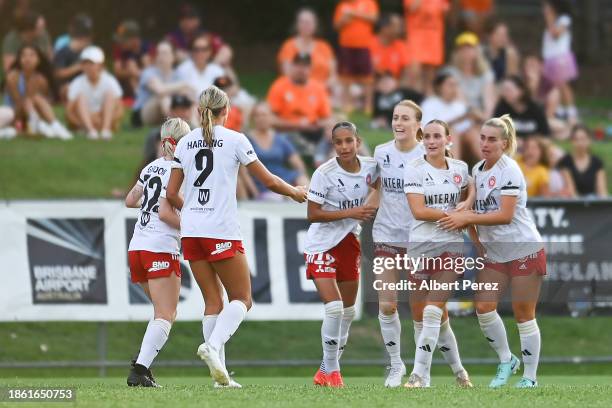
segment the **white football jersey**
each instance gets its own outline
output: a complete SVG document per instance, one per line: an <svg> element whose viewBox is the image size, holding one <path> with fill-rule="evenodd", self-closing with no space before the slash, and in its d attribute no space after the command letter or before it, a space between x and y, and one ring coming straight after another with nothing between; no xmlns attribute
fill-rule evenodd
<svg viewBox="0 0 612 408"><path fill-rule="evenodd" d="M405 152L398 150L393 140L375 147L374 157L380 169L380 205L373 226L372 233L374 242L391 244L395 246L405 246L409 240L410 224L413 219L404 191L404 179L405 165L426 153L422 143L417 144L412 150Z"/></svg>
<svg viewBox="0 0 612 408"><path fill-rule="evenodd" d="M171 170L172 162L163 158L159 158L149 164L141 171L137 184L143 188L143 200L134 229L133 235L129 245L129 250L144 250L149 252L179 254L180 248L180 232L159 219L159 200L166 197L166 190Z"/></svg>
<svg viewBox="0 0 612 408"><path fill-rule="evenodd" d="M247 165L255 161L257 157L251 144L244 134L219 126L214 126L214 144L211 150L204 140L201 127L194 129L179 141L175 151L175 156L172 166L184 170L184 203L181 213L181 233L183 237L199 237L229 240L241 240L237 206L236 192L237 176L240 164Z"/></svg>
<svg viewBox="0 0 612 408"><path fill-rule="evenodd" d="M459 160L446 157L447 169L439 169L432 166L424 157L420 157L407 165L404 178L404 192L423 195L426 207L437 209L443 211L453 210L460 201L462 192L468 185L469 176L467 164ZM439 255L443 252L461 252L463 245L463 235L461 231L447 231L437 228L437 223L419 220L413 220L411 226L409 247L411 252L416 252L431 256ZM455 243L455 245L437 245L432 243Z"/></svg>
<svg viewBox="0 0 612 408"><path fill-rule="evenodd" d="M476 190L476 196L475 209L477 213L486 213L498 211L501 205L501 195L516 196L518 199L511 223L506 225L485 226L481 225L477 226L479 238L487 250L487 256L496 262L507 262L525 257L539 251L543 248L542 239L526 208L527 200L526 181L516 161L504 154L492 168L486 171L484 170L485 160L481 161L475 165L472 172ZM502 243L515 243L510 246Z"/></svg>
<svg viewBox="0 0 612 408"><path fill-rule="evenodd" d="M369 157L358 156L361 166L358 173L350 173L344 170L338 163L336 158L332 158L315 170L310 183L308 195L308 200L322 205L321 208L326 211L339 211L364 205L368 195L369 187L378 179L378 171L376 161ZM352 232L358 235L360 231L359 220L349 218L330 222L312 223L308 230L305 248L305 253L310 255L325 252L336 246L347 234Z"/></svg>

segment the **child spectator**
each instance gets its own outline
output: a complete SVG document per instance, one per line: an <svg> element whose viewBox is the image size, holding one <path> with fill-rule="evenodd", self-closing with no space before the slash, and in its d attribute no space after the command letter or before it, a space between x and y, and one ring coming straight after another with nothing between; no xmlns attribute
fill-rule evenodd
<svg viewBox="0 0 612 408"><path fill-rule="evenodd" d="M312 79L317 80L324 84L329 88L334 86L336 79L336 62L334 52L330 45L324 40L316 37L318 26L317 16L313 10L308 8L303 8L298 11L296 18L295 28L296 32L294 36L286 40L282 45L277 57L282 75L289 75L292 62L295 56L299 54L307 54L311 56L311 70L310 74Z"/></svg>
<svg viewBox="0 0 612 408"><path fill-rule="evenodd" d="M268 169L274 174L280 177L288 183L295 185L307 185L309 181L304 163L293 145L286 136L275 131L272 126L274 118L269 106L264 102L259 102L254 107L252 111L252 128L248 135L257 156ZM271 192L260 182L254 178L254 185L257 190L250 193L259 200L278 200L280 196Z"/></svg>
<svg viewBox="0 0 612 408"><path fill-rule="evenodd" d="M185 81L179 81L173 67L175 61L172 47L170 43L166 41L162 41L157 46L156 50L155 63L144 69L140 78L136 92L136 99L134 103L131 123L134 127L139 127L143 125L150 126L160 125L169 115L172 94L182 94L192 96L192 89Z"/></svg>
<svg viewBox="0 0 612 408"><path fill-rule="evenodd" d="M288 76L281 76L273 83L268 93L267 100L276 117L274 128L281 131L296 132L300 135L293 140L297 147L306 150L310 148L310 144L315 143L320 139L325 120L330 117L331 111L329 97L324 87L320 82L310 79L310 72L311 60L309 55L299 55L295 56Z"/></svg>
<svg viewBox="0 0 612 408"><path fill-rule="evenodd" d="M224 75L224 69L216 63L212 62L213 50L211 43L211 37L207 34L200 34L194 40L191 49L191 57L180 64L177 69L177 79L190 85L192 90L191 96L193 100L198 100L200 93L212 85L216 79Z"/></svg>
<svg viewBox="0 0 612 408"><path fill-rule="evenodd" d="M114 36L113 53L113 71L122 88L124 97L133 98L141 76L142 70L151 64L153 48L148 41L142 40L140 26L137 21L131 20L124 20L118 27Z"/></svg>
<svg viewBox="0 0 612 408"><path fill-rule="evenodd" d="M80 55L83 50L92 43L92 35L93 23L90 17L85 14L78 14L72 19L69 29L69 38L67 44L59 49L54 55L53 64L55 71L55 77L59 86L60 100L65 101L69 82L82 73L82 68L80 60Z"/></svg>
<svg viewBox="0 0 612 408"><path fill-rule="evenodd" d="M71 134L57 119L50 102L54 95L54 83L50 63L44 54L35 45L26 45L19 50L16 59L7 75L6 82L6 97L5 102L15 110L17 122L27 123L27 132L31 134L41 134L46 137L57 137L65 140L73 138Z"/></svg>
<svg viewBox="0 0 612 408"><path fill-rule="evenodd" d="M75 78L70 84L68 90L68 105L66 111L66 116L69 123L73 127L85 130L88 139L96 139L100 137L107 140L112 138L113 132L117 130L123 115L123 106L121 102L122 90L116 78L106 71L103 64L105 59L103 51L98 46L89 46L82 51L81 58L84 73Z"/></svg>
<svg viewBox="0 0 612 408"><path fill-rule="evenodd" d="M572 129L570 136L572 144L571 152L565 155L560 161L558 165L562 172L565 181L569 188L571 197L607 197L608 193L605 169L602 160L590 152L591 138L590 133L588 128L582 125L575 125Z"/></svg>
<svg viewBox="0 0 612 408"><path fill-rule="evenodd" d="M485 56L489 62L495 76L495 81L499 82L506 77L520 74L520 55L516 48L512 43L506 23L498 21L499 22L492 23L487 36L487 43L484 49Z"/></svg>
<svg viewBox="0 0 612 408"><path fill-rule="evenodd" d="M524 140L522 150L522 154L518 157L517 161L526 180L527 184L527 191L528 197L546 197L550 196L549 185L550 187L550 166L548 160L549 157L545 146L539 137L529 137Z"/></svg>
<svg viewBox="0 0 612 408"><path fill-rule="evenodd" d="M390 128L394 107L401 101L405 99L413 100L415 103L420 104L423 98L423 95L409 88L402 88L397 78L389 72L384 72L377 76L375 87L373 119L370 126L375 129L381 128L386 129Z"/></svg>
<svg viewBox="0 0 612 408"><path fill-rule="evenodd" d="M409 60L406 46L404 42L400 39L402 31L402 21L400 16L396 14L383 14L380 18L377 24L377 34L374 38L371 47L371 53L374 70L376 74L390 73L398 80L405 82Z"/></svg>
<svg viewBox="0 0 612 408"><path fill-rule="evenodd" d="M51 58L52 54L51 41L46 29L45 24L44 17L37 13L32 11L27 11L22 15L16 16L15 21L15 29L7 33L4 38L2 44L2 48L3 66L4 72L8 72L15 61L17 53L24 45L32 45L39 49L47 58Z"/></svg>
<svg viewBox="0 0 612 408"><path fill-rule="evenodd" d="M578 77L578 70L574 54L571 49L572 36L571 31L572 20L568 3L564 0L544 0L543 5L543 11L546 28L543 35L542 53L544 62L544 78L559 89L562 104L560 114L562 118L567 119L572 123L576 123L578 115L570 82Z"/></svg>
<svg viewBox="0 0 612 408"><path fill-rule="evenodd" d="M445 58L444 54L445 16L449 8L449 0L403 0L406 25L408 55L411 61L411 82L416 90L428 94L432 92L431 86L435 75L436 69L444 63Z"/></svg>
<svg viewBox="0 0 612 408"><path fill-rule="evenodd" d="M496 106L494 116L499 117L505 114L510 114L514 122L516 134L519 138L523 138L536 135L543 136L550 136L550 131L547 119L543 109L532 100L528 88L522 79L517 76L509 76L502 81L500 88L500 99Z"/></svg>
<svg viewBox="0 0 612 408"><path fill-rule="evenodd" d="M16 137L17 133L16 129L12 125L15 115L14 111L11 107L7 106L0 106L0 139L11 139Z"/></svg>
<svg viewBox="0 0 612 408"><path fill-rule="evenodd" d="M373 38L373 28L378 18L378 3L374 0L341 0L335 10L334 17L334 27L339 33L339 48L338 52L339 60L339 73L343 88L343 110L347 112L352 111L355 104L350 93L350 85L355 84L362 86L365 97L364 108L365 113L371 113L372 109L373 85L373 72L370 49Z"/></svg>

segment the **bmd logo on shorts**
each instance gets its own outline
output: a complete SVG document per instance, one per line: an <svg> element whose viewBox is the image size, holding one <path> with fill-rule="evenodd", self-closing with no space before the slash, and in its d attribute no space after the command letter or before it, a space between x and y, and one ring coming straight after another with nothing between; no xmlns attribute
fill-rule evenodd
<svg viewBox="0 0 612 408"><path fill-rule="evenodd" d="M198 200L198 202L202 205L204 205L208 203L210 199L210 189L199 189Z"/></svg>
<svg viewBox="0 0 612 408"><path fill-rule="evenodd" d="M148 269L148 272L154 272L164 270L169 268L170 266L170 262L166 261L153 261L152 264L151 268Z"/></svg>
<svg viewBox="0 0 612 408"><path fill-rule="evenodd" d="M221 243L217 243L215 246L215 251L211 252L211 255L215 255L223 252L232 248L232 242L225 242Z"/></svg>

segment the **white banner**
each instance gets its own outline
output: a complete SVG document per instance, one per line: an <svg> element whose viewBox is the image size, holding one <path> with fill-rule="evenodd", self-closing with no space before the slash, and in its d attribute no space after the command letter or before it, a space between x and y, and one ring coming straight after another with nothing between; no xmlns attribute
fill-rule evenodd
<svg viewBox="0 0 612 408"><path fill-rule="evenodd" d="M0 204L0 267L1 273L0 296L0 321L31 321L54 320L98 321L147 320L152 316L152 308L140 288L130 283L127 262L127 248L138 211L125 208L122 201L108 200L76 200L72 201L16 201ZM312 282L306 279L302 252L308 223L305 218L306 206L292 203L245 203L240 206L239 212L244 245L251 271L254 305L247 317L254 320L319 320L323 315L323 309ZM187 262L182 260L183 276L177 320L200 320L203 315L203 300L199 289L189 269ZM357 301L358 317L361 311Z"/></svg>

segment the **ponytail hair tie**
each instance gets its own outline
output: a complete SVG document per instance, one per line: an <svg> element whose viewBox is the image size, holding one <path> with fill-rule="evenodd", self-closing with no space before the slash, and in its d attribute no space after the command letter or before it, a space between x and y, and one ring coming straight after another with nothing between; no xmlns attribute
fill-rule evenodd
<svg viewBox="0 0 612 408"><path fill-rule="evenodd" d="M175 146L177 145L176 139L175 141L172 137L164 137L166 138L162 139L162 144L167 141L168 142L172 145Z"/></svg>

